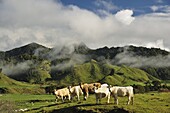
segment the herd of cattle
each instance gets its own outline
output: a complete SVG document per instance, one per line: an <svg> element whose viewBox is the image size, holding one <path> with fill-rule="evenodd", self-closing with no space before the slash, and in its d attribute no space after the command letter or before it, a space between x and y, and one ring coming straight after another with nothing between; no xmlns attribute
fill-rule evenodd
<svg viewBox="0 0 170 113"><path fill-rule="evenodd" d="M58 101L58 99L61 99L63 103L65 99L68 99L69 101L74 98L72 97L77 97L78 102L80 99L80 95L82 95L84 96L84 100L88 100L87 99L89 95L89 94L94 93L96 98L96 103L99 104L102 98L107 98L107 103L109 103L110 99L110 97L113 97L114 99L114 103L118 105L118 97L127 96L128 96L128 100L127 104L129 105L132 100L132 105L134 100L134 96L133 87L131 86L123 87L117 86L113 86L106 84L97 83L93 83L89 84L85 83L86 84L80 84L76 86L69 86L64 88L58 89L54 89L54 93L56 97L56 101Z"/></svg>

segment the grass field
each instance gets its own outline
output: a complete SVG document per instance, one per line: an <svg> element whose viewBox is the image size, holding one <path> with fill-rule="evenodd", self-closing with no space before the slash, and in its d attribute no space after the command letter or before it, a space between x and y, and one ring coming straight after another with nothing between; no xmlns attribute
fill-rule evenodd
<svg viewBox="0 0 170 113"><path fill-rule="evenodd" d="M79 101L74 100L71 102L64 102L66 103L59 102L55 103L55 96L53 95L30 95L22 94L24 95L18 94L6 94L0 95L0 111L4 113L7 112L16 112L16 110L26 109L25 113L47 112L52 113L50 112L57 113L76 113L80 112L87 113L85 112L96 113L124 113L160 113L170 113L170 94L168 93L164 93L150 92L152 93L140 94L136 94L135 96L135 100L134 105L126 105L127 97L120 97L119 100L119 105L115 105L113 102L113 98L112 97L109 104L106 103L106 99L102 99L101 104L95 104L95 97L94 95L90 95L87 101L83 101L82 98L84 97L81 97L81 101L77 102Z"/></svg>

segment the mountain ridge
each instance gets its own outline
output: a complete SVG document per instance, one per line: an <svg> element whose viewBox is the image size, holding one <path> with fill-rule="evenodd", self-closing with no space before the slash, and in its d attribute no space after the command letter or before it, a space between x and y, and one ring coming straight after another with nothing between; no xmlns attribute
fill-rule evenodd
<svg viewBox="0 0 170 113"><path fill-rule="evenodd" d="M0 60L0 68L11 77L18 80L22 78L25 78L21 80L26 81L39 82L46 79L51 80L58 78L63 78L64 76L69 79L67 76L73 76L76 72L73 71L77 68L72 68L75 66L80 65L80 67L85 64L91 62L92 60L102 65L105 64L117 65L118 66L125 65L133 68L135 63L143 64L143 62L153 61L153 58L157 58L156 55L163 59L164 57L163 63L168 62L168 57L170 53L168 51L162 50L158 48L154 48L138 47L130 45L131 46L117 47L112 47L108 48L107 46L101 48L93 49L88 48L84 43L69 45L62 48L49 48L39 44L35 43L31 43L17 48L4 52L0 52L1 55ZM141 69L154 77L158 79L166 80L170 80L170 74L169 65L160 67L154 67L157 65L148 66L147 64L142 67L136 67ZM94 65L90 71L96 76L98 76L94 74L96 69L99 70L100 66ZM87 71L87 69L91 67L89 64L88 68L82 67L82 72ZM102 72L98 75L104 76ZM154 61L158 62L157 59Z"/></svg>
<svg viewBox="0 0 170 113"><path fill-rule="evenodd" d="M159 48L149 48L141 46L137 47L139 46L129 45L128 45L121 47L110 47L110 48L106 46L99 48L93 49L89 49L91 48L87 47L85 43L82 42L78 44L73 44L75 48L75 51L81 49L81 48L89 50L93 50L100 51L105 50L120 49L119 51L122 51L127 48L130 48L126 50L133 50L133 49L135 50L140 48L145 50L149 50L156 49L154 50L159 51L161 52L165 55L169 54L170 52L167 51ZM28 44L27 44L23 46L18 47L7 51L0 51L0 53L5 53L3 52L8 53L10 53L12 51L16 51L18 49L22 49L31 47L33 49L31 50L39 48L51 49L53 49L42 45L35 42L33 42Z"/></svg>

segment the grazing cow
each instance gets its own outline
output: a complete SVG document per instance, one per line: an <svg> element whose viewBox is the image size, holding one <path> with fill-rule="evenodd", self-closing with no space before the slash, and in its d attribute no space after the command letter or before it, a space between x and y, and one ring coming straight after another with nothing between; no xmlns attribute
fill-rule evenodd
<svg viewBox="0 0 170 113"><path fill-rule="evenodd" d="M108 87L106 85L108 84L104 84L103 86L102 84L100 88L96 88L95 86L95 92L96 100L96 104L98 104L101 100L103 98L107 98L107 103L109 103L110 97L110 93L112 92L110 92Z"/></svg>
<svg viewBox="0 0 170 113"><path fill-rule="evenodd" d="M128 96L128 100L127 105L129 105L132 98L132 105L134 100L134 96L133 87L132 86L122 87L116 86L112 86L114 87L110 87L109 89L111 93L111 94L114 98L115 104L119 105L118 104L118 95L119 97Z"/></svg>
<svg viewBox="0 0 170 113"><path fill-rule="evenodd" d="M79 87L81 86L72 86L74 87L69 86L69 91L71 96L71 100L74 96L78 96L77 97L78 102L80 100L79 96L84 94L83 93L83 92L81 88Z"/></svg>
<svg viewBox="0 0 170 113"><path fill-rule="evenodd" d="M94 93L94 87L98 87L96 88L101 87L101 84L99 83L93 83L89 84L85 83L86 84L80 84L80 88L82 89L84 96L84 100L88 100L87 99L89 95L89 93Z"/></svg>
<svg viewBox="0 0 170 113"><path fill-rule="evenodd" d="M61 98L62 100L62 102L64 102L64 98L68 97L68 98L70 102L70 97L71 99L70 94L70 93L68 88L64 88L60 89L57 89L59 90L54 89L54 93L56 97L56 103L58 99Z"/></svg>

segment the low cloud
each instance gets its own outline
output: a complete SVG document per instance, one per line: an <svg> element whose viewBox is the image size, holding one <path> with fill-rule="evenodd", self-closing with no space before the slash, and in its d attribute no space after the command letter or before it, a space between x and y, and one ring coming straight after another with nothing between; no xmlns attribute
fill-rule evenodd
<svg viewBox="0 0 170 113"><path fill-rule="evenodd" d="M69 68L72 66L76 65L77 64L81 64L87 61L88 59L89 61L89 57L85 55L77 54L73 54L70 58L69 60L63 62L56 65L51 66L51 70L61 70Z"/></svg>
<svg viewBox="0 0 170 113"><path fill-rule="evenodd" d="M30 69L31 65L34 64L32 61L26 61L24 62L23 62L15 64L10 64L0 65L1 69L2 67L2 72L6 74L7 75L15 75L20 74L29 70L27 69Z"/></svg>
<svg viewBox="0 0 170 113"><path fill-rule="evenodd" d="M170 65L170 55L164 56L161 55L148 57L140 56L135 55L135 53L127 51L128 48L126 48L125 47L124 52L121 53L116 55L115 59L114 59L110 62L115 63L120 65L121 64L126 64L132 67L144 67L148 66L155 67L169 67Z"/></svg>
<svg viewBox="0 0 170 113"><path fill-rule="evenodd" d="M72 66L76 65L77 64L81 64L87 61L89 61L90 57L87 55L76 53L75 54L75 50L78 50L81 45L81 47L85 47L87 46L83 44L85 43L70 43L62 47L60 45L58 48L58 46L52 49L53 50L49 52L47 56L48 59L52 61L64 59L62 60L65 60L60 63L57 63L57 65L54 64L51 66L52 70L61 70L69 68ZM79 51L81 51L80 49Z"/></svg>

